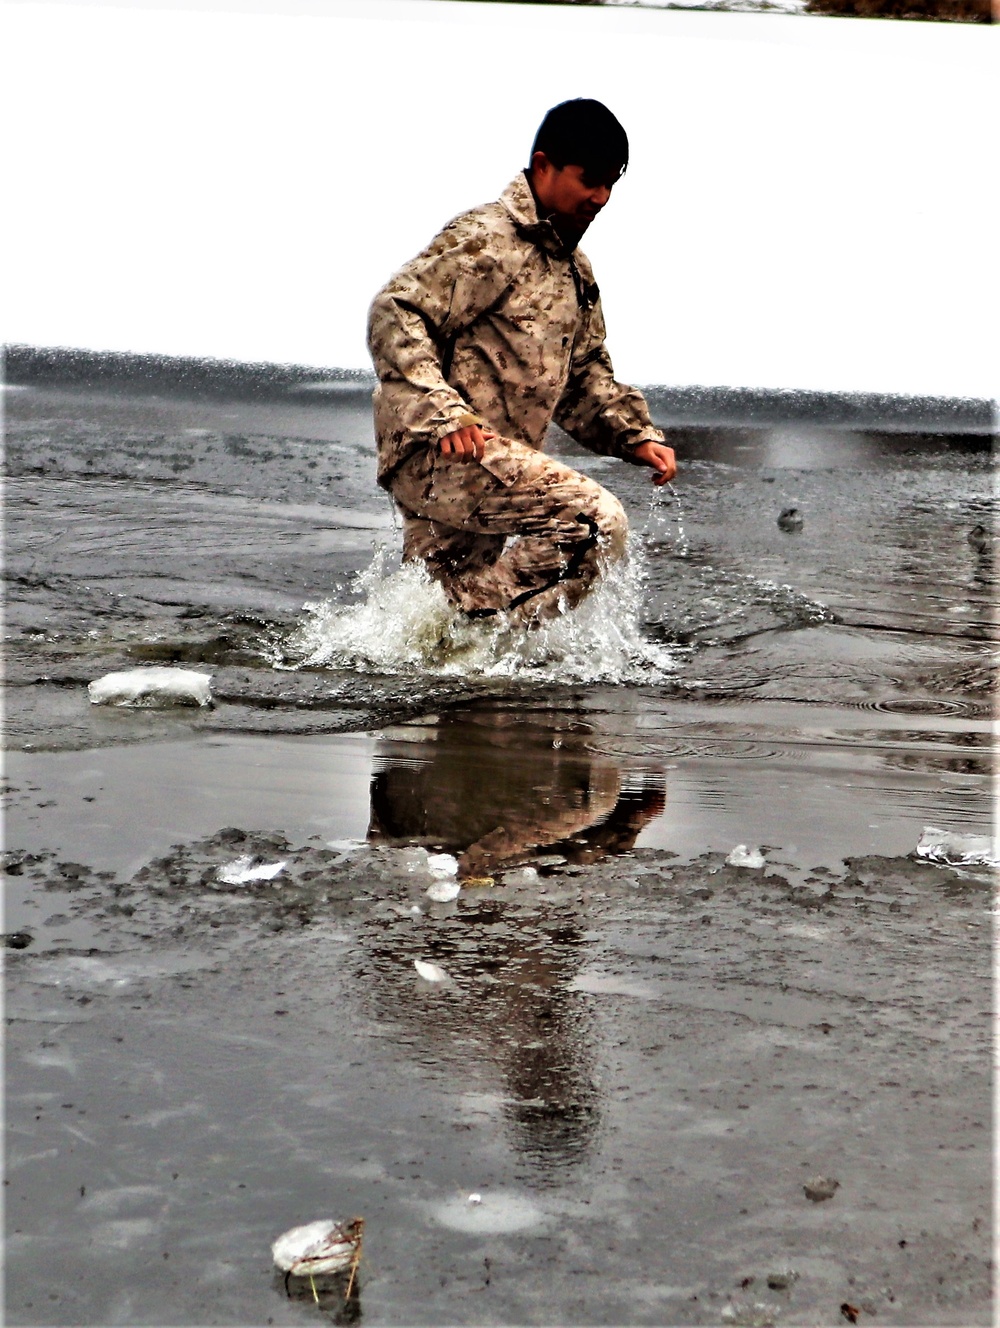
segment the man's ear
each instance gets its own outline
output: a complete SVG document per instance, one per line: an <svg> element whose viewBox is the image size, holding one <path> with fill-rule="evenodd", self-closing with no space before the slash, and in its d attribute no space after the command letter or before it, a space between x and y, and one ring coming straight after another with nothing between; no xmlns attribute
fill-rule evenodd
<svg viewBox="0 0 1000 1328"><path fill-rule="evenodd" d="M531 168L533 175L536 179L540 176L543 178L551 171L555 169L544 151L539 150L533 153L531 160Z"/></svg>

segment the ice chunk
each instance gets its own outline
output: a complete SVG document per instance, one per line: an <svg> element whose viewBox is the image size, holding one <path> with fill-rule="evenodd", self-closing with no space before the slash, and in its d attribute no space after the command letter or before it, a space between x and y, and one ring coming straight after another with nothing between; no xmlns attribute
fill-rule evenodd
<svg viewBox="0 0 1000 1328"><path fill-rule="evenodd" d="M428 982L437 983L448 980L448 976L446 972L437 965L426 961L418 960L414 960L414 966L419 976Z"/></svg>
<svg viewBox="0 0 1000 1328"><path fill-rule="evenodd" d="M769 1288L773 1290L786 1290L799 1280L799 1275L795 1270L788 1268L781 1268L767 1274L766 1281Z"/></svg>
<svg viewBox="0 0 1000 1328"><path fill-rule="evenodd" d="M729 854L726 859L727 865L755 869L762 869L765 865L765 858L759 849L742 844L738 844Z"/></svg>
<svg viewBox="0 0 1000 1328"><path fill-rule="evenodd" d="M761 1301L750 1301L735 1299L721 1309L719 1316L723 1324L738 1326L742 1328L773 1328L780 1313L780 1308Z"/></svg>
<svg viewBox="0 0 1000 1328"><path fill-rule="evenodd" d="M923 829L915 850L916 857L929 861L957 865L982 865L992 867L1000 866L1000 852L996 841L985 835L963 835L928 826Z"/></svg>
<svg viewBox="0 0 1000 1328"><path fill-rule="evenodd" d="M363 1219L356 1218L347 1223L339 1223L328 1219L320 1220L291 1229L277 1238L272 1245L272 1253L275 1264L282 1271L298 1276L332 1274L355 1266L359 1258L364 1224Z"/></svg>
<svg viewBox="0 0 1000 1328"><path fill-rule="evenodd" d="M206 706L211 703L211 675L192 670L168 667L145 667L105 675L87 685L91 704L139 707L164 707L184 705Z"/></svg>
<svg viewBox="0 0 1000 1328"><path fill-rule="evenodd" d="M278 876L287 866L287 860L275 863L264 863L254 856L246 855L220 867L216 874L216 879L223 884L234 885L242 885L257 881L271 880Z"/></svg>
<svg viewBox="0 0 1000 1328"><path fill-rule="evenodd" d="M392 861L396 874L407 875L426 874L428 870L429 855L424 847L408 847L392 851Z"/></svg>
<svg viewBox="0 0 1000 1328"><path fill-rule="evenodd" d="M501 878L502 885L509 886L531 885L539 883L539 875L538 870L530 865L519 869L515 869L504 873Z"/></svg>
<svg viewBox="0 0 1000 1328"><path fill-rule="evenodd" d="M458 869L457 859L453 855L441 853L427 856L426 866L431 875L437 879L446 879L455 877Z"/></svg>
<svg viewBox="0 0 1000 1328"><path fill-rule="evenodd" d="M822 1176L817 1176L803 1184L803 1189L807 1198L816 1203L832 1198L841 1184L838 1180Z"/></svg>
<svg viewBox="0 0 1000 1328"><path fill-rule="evenodd" d="M426 893L433 902L448 902L457 898L460 893L461 888L457 880L449 880L445 879L435 881L428 889Z"/></svg>

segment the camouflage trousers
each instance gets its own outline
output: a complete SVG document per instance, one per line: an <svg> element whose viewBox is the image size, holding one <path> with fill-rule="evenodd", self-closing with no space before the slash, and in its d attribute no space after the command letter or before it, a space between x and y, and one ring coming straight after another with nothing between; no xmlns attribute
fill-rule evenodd
<svg viewBox="0 0 1000 1328"><path fill-rule="evenodd" d="M431 575L441 583L450 601L472 617L503 612L523 623L539 622L577 604L594 585L605 566L624 556L628 525L620 502L596 482L523 443L500 438L487 439L482 462L443 455L435 446L412 454L391 477L390 490L403 518L404 561L422 559Z"/></svg>

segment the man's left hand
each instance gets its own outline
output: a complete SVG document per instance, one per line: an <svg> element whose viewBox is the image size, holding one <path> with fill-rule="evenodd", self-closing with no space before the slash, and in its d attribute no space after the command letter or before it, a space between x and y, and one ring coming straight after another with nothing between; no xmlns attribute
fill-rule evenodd
<svg viewBox="0 0 1000 1328"><path fill-rule="evenodd" d="M650 466L658 473L653 476L653 483L657 485L664 485L673 479L676 473L676 466L674 450L664 444L649 441L639 444L634 450L633 455L645 464Z"/></svg>

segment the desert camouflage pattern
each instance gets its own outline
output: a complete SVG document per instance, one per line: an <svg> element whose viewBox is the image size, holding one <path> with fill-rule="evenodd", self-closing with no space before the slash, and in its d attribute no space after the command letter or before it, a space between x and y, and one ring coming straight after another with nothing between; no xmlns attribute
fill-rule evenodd
<svg viewBox="0 0 1000 1328"><path fill-rule="evenodd" d="M522 171L495 202L463 214L451 222L422 253L401 269L375 298L369 315L369 345L379 380L374 396L379 482L389 488L394 471L412 453L432 446L455 430L475 422L530 448L542 448L547 428L553 419L582 445L598 453L626 458L643 441L663 442L663 434L652 425L642 393L616 382L605 344L605 325L590 263L579 249L569 251L549 221L539 218L527 178Z"/></svg>
<svg viewBox="0 0 1000 1328"><path fill-rule="evenodd" d="M482 461L463 461L432 448L413 453L394 473L391 490L403 517L404 561L421 559L455 606L476 617L504 613L510 622L531 625L575 606L609 564L625 555L627 519L619 501L596 482L519 441L497 437L487 440Z"/></svg>

